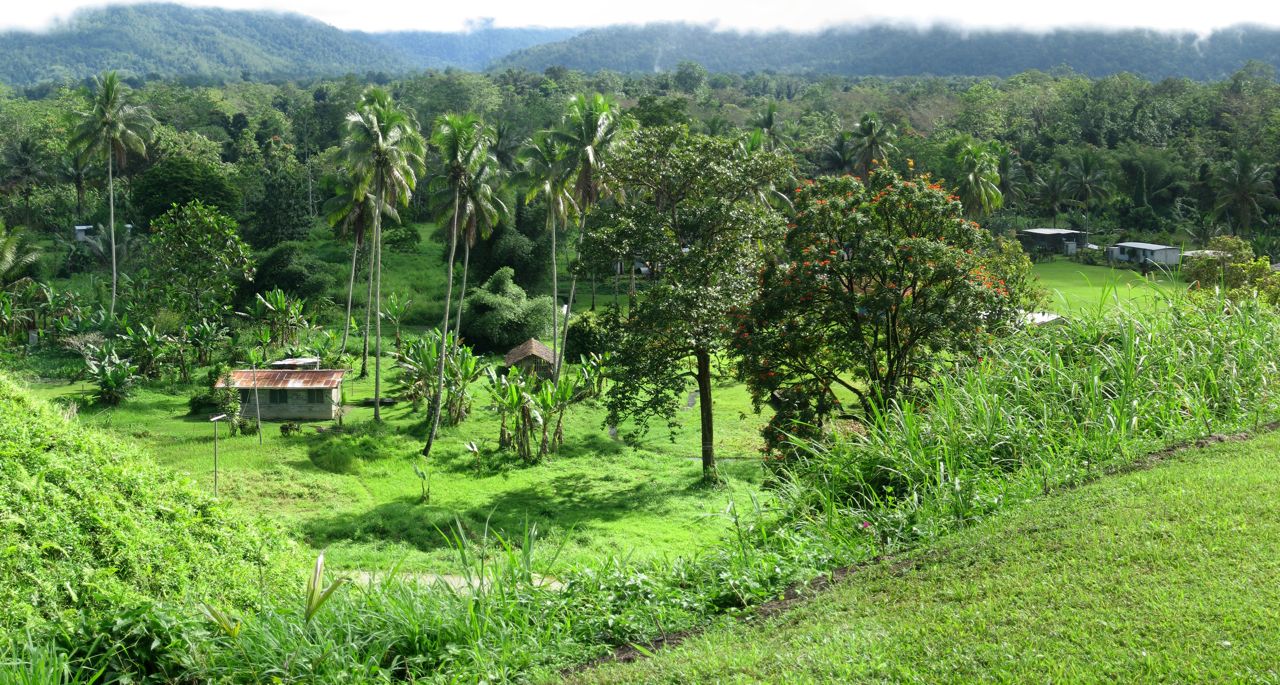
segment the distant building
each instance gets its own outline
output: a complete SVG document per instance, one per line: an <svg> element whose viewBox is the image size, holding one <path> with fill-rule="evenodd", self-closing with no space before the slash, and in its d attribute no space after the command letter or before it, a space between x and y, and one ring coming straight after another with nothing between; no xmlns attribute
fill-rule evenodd
<svg viewBox="0 0 1280 685"><path fill-rule="evenodd" d="M239 390L241 405L241 416L250 417L259 415L255 406L255 387L263 419L287 421L310 420L331 420L337 417L341 404L341 384L346 370L291 369L287 370L236 370L217 383L216 387L229 387Z"/></svg>
<svg viewBox="0 0 1280 685"><path fill-rule="evenodd" d="M289 358L271 363L272 368L278 370L319 370L321 365L321 359L313 357L300 357L298 358Z"/></svg>
<svg viewBox="0 0 1280 685"><path fill-rule="evenodd" d="M1031 228L1019 232L1017 238L1027 253L1044 253L1074 255L1077 251L1086 247L1087 243L1087 236L1084 232L1070 229L1048 228Z"/></svg>
<svg viewBox="0 0 1280 685"><path fill-rule="evenodd" d="M1106 253L1107 258L1112 261L1151 265L1176 266L1181 260L1181 249L1177 247L1139 242L1123 242L1107 248Z"/></svg>
<svg viewBox="0 0 1280 685"><path fill-rule="evenodd" d="M550 377L554 372L556 361L556 357L552 350L538 340L531 338L508 352L504 358L504 364L509 368L517 367L527 372L532 372L544 378Z"/></svg>
<svg viewBox="0 0 1280 685"><path fill-rule="evenodd" d="M74 239L78 242L87 242L95 228L93 225L76 225L74 228Z"/></svg>

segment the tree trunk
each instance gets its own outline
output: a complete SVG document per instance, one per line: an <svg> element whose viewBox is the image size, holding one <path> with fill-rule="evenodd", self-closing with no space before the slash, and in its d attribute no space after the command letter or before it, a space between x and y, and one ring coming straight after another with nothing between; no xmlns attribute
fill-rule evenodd
<svg viewBox="0 0 1280 685"><path fill-rule="evenodd" d="M459 301L455 327L455 335L460 335L461 322L466 295L469 264L470 244L470 239L464 242L464 266L462 276Z"/></svg>
<svg viewBox="0 0 1280 685"><path fill-rule="evenodd" d="M113 152L109 145L108 150L108 176L109 198L109 225L112 273L112 286L109 312L112 321L111 325L114 330L114 315L117 298L117 290L118 272L114 212Z"/></svg>
<svg viewBox="0 0 1280 685"><path fill-rule="evenodd" d="M558 297L558 268L557 257L556 228L550 203L550 198L548 198L548 222L551 232L551 251L553 310L552 324L553 328L552 346L553 358L553 379L558 380L558 376L560 360L559 347L559 330L558 325L560 314L560 303Z"/></svg>
<svg viewBox="0 0 1280 685"><path fill-rule="evenodd" d="M695 354L697 362L697 382L699 393L699 397L701 432L701 452L703 472L703 480L710 483L718 481L714 450L714 428L712 406L712 390L710 360L710 353L705 350L697 350Z"/></svg>
<svg viewBox="0 0 1280 685"><path fill-rule="evenodd" d="M373 294L374 266L374 251L372 248L368 256L369 264L368 283L366 297L366 318L364 326L362 330L362 355L361 368L359 378L366 378L368 373L369 333L372 323L371 318L372 312Z"/></svg>
<svg viewBox="0 0 1280 685"><path fill-rule="evenodd" d="M379 207L374 216L374 235L373 252L375 289L373 314L375 330L375 350L374 363L375 370L374 407L374 422L381 422L381 353L382 347L381 324L381 259L382 245L381 222L381 212ZM381 203L382 181L380 175L375 183L375 196Z"/></svg>
<svg viewBox="0 0 1280 685"><path fill-rule="evenodd" d="M357 262L360 242L357 238L354 242L349 280L348 293L344 323L344 330L342 339L340 355L345 355L349 335L351 318L353 303L353 297L354 283L357 270Z"/></svg>
<svg viewBox="0 0 1280 685"><path fill-rule="evenodd" d="M447 267L447 275L444 313L441 330L441 345L438 366L436 390L432 399L432 415L427 440L422 451L424 457L429 458L439 426L448 349L447 344L448 325L451 311L453 269L456 256L457 238L457 221L459 201L459 189L455 187L454 208Z"/></svg>

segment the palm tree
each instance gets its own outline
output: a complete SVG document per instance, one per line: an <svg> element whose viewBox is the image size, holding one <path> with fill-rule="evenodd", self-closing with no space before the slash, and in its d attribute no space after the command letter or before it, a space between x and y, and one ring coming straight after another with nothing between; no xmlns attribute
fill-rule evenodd
<svg viewBox="0 0 1280 685"><path fill-rule="evenodd" d="M1215 174L1216 199L1210 216L1216 219L1224 215L1229 217L1232 235L1247 235L1255 219L1260 218L1266 208L1277 204L1272 172L1255 163L1249 153L1241 152Z"/></svg>
<svg viewBox="0 0 1280 685"><path fill-rule="evenodd" d="M335 196L326 201L323 208L327 220L337 231L339 236L351 235L353 243L344 328L339 355L345 355L350 332L353 304L353 295L358 256L365 243L377 202L372 193L366 193L361 197L356 196L355 189L359 184L358 180L347 174L338 179ZM372 256L370 251L370 263L368 271L368 292L366 298L366 322L363 332L363 349L361 377L367 376L368 332L370 318L373 281ZM382 213L396 221L400 221L395 207L383 204Z"/></svg>
<svg viewBox="0 0 1280 685"><path fill-rule="evenodd" d="M29 225L32 219L30 201L33 189L49 178L47 160L36 139L30 135L24 135L4 151L4 186L11 190L17 190L23 199L24 211L24 219Z"/></svg>
<svg viewBox="0 0 1280 685"><path fill-rule="evenodd" d="M1085 214L1085 228L1088 229L1088 219L1095 203L1104 201L1110 195L1111 187L1108 175L1100 157L1092 151L1085 151L1073 158L1066 171L1066 186L1067 196L1083 207Z"/></svg>
<svg viewBox="0 0 1280 685"><path fill-rule="evenodd" d="M1025 190L1028 174L1017 151L999 142L990 143L990 148L996 159L996 171L999 178L998 187L1003 199L1003 204L1011 206L1020 203L1025 196Z"/></svg>
<svg viewBox="0 0 1280 685"><path fill-rule="evenodd" d="M19 280L22 273L39 259L41 252L38 247L29 244L24 234L16 229L9 229L0 221L0 289L6 288Z"/></svg>
<svg viewBox="0 0 1280 685"><path fill-rule="evenodd" d="M984 216L1002 207L1004 199L999 187L998 160L988 146L974 142L968 142L959 149L956 161L960 170L958 193L966 215L972 218Z"/></svg>
<svg viewBox="0 0 1280 685"><path fill-rule="evenodd" d="M567 147L569 172L572 177L571 193L578 218L578 247L580 252L590 211L609 190L604 180L603 171L612 146L624 129L624 120L620 117L618 105L608 96L597 93L589 97L575 95L570 101L560 126L551 132L551 136ZM572 276L563 329L561 350L567 346L568 330L576 293L578 275L576 269ZM553 377L558 381L562 360L557 356ZM559 278L553 269L553 279Z"/></svg>
<svg viewBox="0 0 1280 685"><path fill-rule="evenodd" d="M478 239L489 239L494 227L506 213L507 209L500 196L502 180L499 161L493 149L496 133L473 115L444 115L438 119L432 141L443 163L441 171L432 178L430 184L434 205L441 208L437 221L449 225L451 232L462 238L464 260L458 310L456 315L455 332L460 329L467 288L470 251Z"/></svg>
<svg viewBox="0 0 1280 685"><path fill-rule="evenodd" d="M440 330L441 349L437 363L435 391L431 399L431 415L428 436L422 452L423 457L429 457L438 429L443 401L445 369L449 350L449 321L451 311L455 260L460 228L464 218L462 214L462 200L467 188L487 163L497 165L489 149L491 141L490 134L478 117L471 115L444 114L436 118L431 136L431 143L439 156L442 170L432 183L439 191L452 194L452 211L447 215L450 222L444 314ZM469 259L469 245L465 248Z"/></svg>
<svg viewBox="0 0 1280 685"><path fill-rule="evenodd" d="M71 147L89 155L100 154L106 157L109 200L109 226L112 257L112 287L109 313L113 318L117 299L118 267L116 255L114 189L114 171L117 166L121 169L125 167L129 151L141 155L146 155L146 139L155 121L143 107L128 104L126 87L121 83L116 72L108 71L94 79L94 94L90 111L77 113L80 119L71 140Z"/></svg>
<svg viewBox="0 0 1280 685"><path fill-rule="evenodd" d="M551 261L553 310L552 325L553 329L552 350L558 366L559 356L559 329L560 303L558 297L558 271L556 235L557 220L567 222L569 216L577 210L570 186L570 177L574 172L572 150L549 131L545 131L537 135L521 155L523 169L521 173L521 185L528 187L525 200L528 204L541 195L546 205L546 226L551 238Z"/></svg>
<svg viewBox="0 0 1280 685"><path fill-rule="evenodd" d="M869 174L873 165L877 162L886 167L889 154L898 151L894 143L897 136L895 127L881 122L874 114L866 113L861 118L858 125L852 133L854 146L857 152L858 171L863 175Z"/></svg>
<svg viewBox="0 0 1280 685"><path fill-rule="evenodd" d="M83 217L87 182L89 176L92 169L92 161L89 156L72 150L68 152L58 160L57 172L61 179L72 184L76 192L76 217L78 221Z"/></svg>
<svg viewBox="0 0 1280 685"><path fill-rule="evenodd" d="M860 155L857 140L852 132L839 131L832 141L823 147L820 156L822 167L825 171L836 173L852 173L858 168Z"/></svg>
<svg viewBox="0 0 1280 685"><path fill-rule="evenodd" d="M1048 174L1035 179L1037 190L1040 201L1053 214L1052 225L1056 228L1058 216L1069 199L1067 175L1060 165L1055 164Z"/></svg>
<svg viewBox="0 0 1280 685"><path fill-rule="evenodd" d="M771 151L786 147L786 141L783 133L780 129L780 121L776 102L770 102L764 111L759 114L751 123L754 128L761 133L761 139L765 150Z"/></svg>
<svg viewBox="0 0 1280 685"><path fill-rule="evenodd" d="M375 87L365 91L355 112L347 115L343 154L349 164L355 181L352 193L353 200L362 201L370 195L376 208L407 205L416 186L418 172L423 166L425 143L411 116L397 106L386 91ZM372 260L374 279L373 310L381 312L382 211L372 211ZM375 332L375 366L374 419L381 422L381 315L374 318Z"/></svg>

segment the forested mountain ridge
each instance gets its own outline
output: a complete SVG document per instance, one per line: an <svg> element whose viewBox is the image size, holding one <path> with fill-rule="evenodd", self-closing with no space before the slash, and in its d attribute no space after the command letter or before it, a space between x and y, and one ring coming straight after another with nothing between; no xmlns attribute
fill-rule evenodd
<svg viewBox="0 0 1280 685"><path fill-rule="evenodd" d="M44 32L11 31L0 34L0 82L17 85L82 79L110 68L132 77L178 77L192 83L301 78L377 72L396 75L422 69L454 67L481 71L496 59L520 48L573 36L578 30L529 28L507 29L482 25L464 33L418 32L365 33L346 31L298 14L188 7L172 4L141 4L86 10Z"/></svg>
<svg viewBox="0 0 1280 685"><path fill-rule="evenodd" d="M418 68L433 69L452 67L478 71L486 69L494 62L514 52L538 45L568 39L582 31L577 29L529 27L525 28L495 28L491 26L478 26L463 32L438 32L412 31L359 34L380 45L386 46L403 54Z"/></svg>
<svg viewBox="0 0 1280 685"><path fill-rule="evenodd" d="M552 65L589 72L606 69L627 73L671 70L684 61L697 62L714 74L773 70L778 72L856 76L953 75L1006 76L1033 69L1050 70L1064 65L1082 74L1097 77L1128 71L1151 79L1186 77L1198 80L1224 79L1251 59L1280 67L1280 30L1255 26L1240 26L1217 31L1202 39L1191 33L1167 33L1144 29L1116 31L1063 29L1041 34L1014 30L960 30L938 27L923 29L882 25L835 28L815 33L741 33L688 24L656 24L644 26L621 26L589 30L567 40L528 48L503 58L497 66L541 70Z"/></svg>
<svg viewBox="0 0 1280 685"><path fill-rule="evenodd" d="M412 63L398 52L361 37L299 15L183 7L171 3L107 7L83 12L45 32L10 32L0 35L0 81L17 85L82 78L108 68L135 76L183 77L195 81L220 81L244 78L265 79L382 71L400 72L410 70Z"/></svg>

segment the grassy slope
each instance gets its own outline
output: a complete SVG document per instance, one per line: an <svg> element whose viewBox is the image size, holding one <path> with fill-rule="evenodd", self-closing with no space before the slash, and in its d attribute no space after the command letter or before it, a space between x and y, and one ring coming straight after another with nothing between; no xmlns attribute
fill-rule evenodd
<svg viewBox="0 0 1280 685"><path fill-rule="evenodd" d="M1112 306L1117 301L1129 303L1158 300L1161 294L1172 291L1181 285L1176 280L1155 275L1145 281L1139 272L1128 269L1114 269L1109 267L1085 265L1060 258L1054 261L1036 263L1033 268L1034 273L1049 296L1047 307L1064 314L1083 309L1091 311Z"/></svg>
<svg viewBox="0 0 1280 685"><path fill-rule="evenodd" d="M910 566L883 564L858 573L801 609L759 622L715 630L635 665L614 665L578 676L581 683L784 682L1243 682L1277 682L1280 670L1273 646L1280 635L1280 465L1280 433L1249 441L1223 444L1181 455L1155 469L1109 478L1076 491L1030 503L911 557Z"/></svg>

